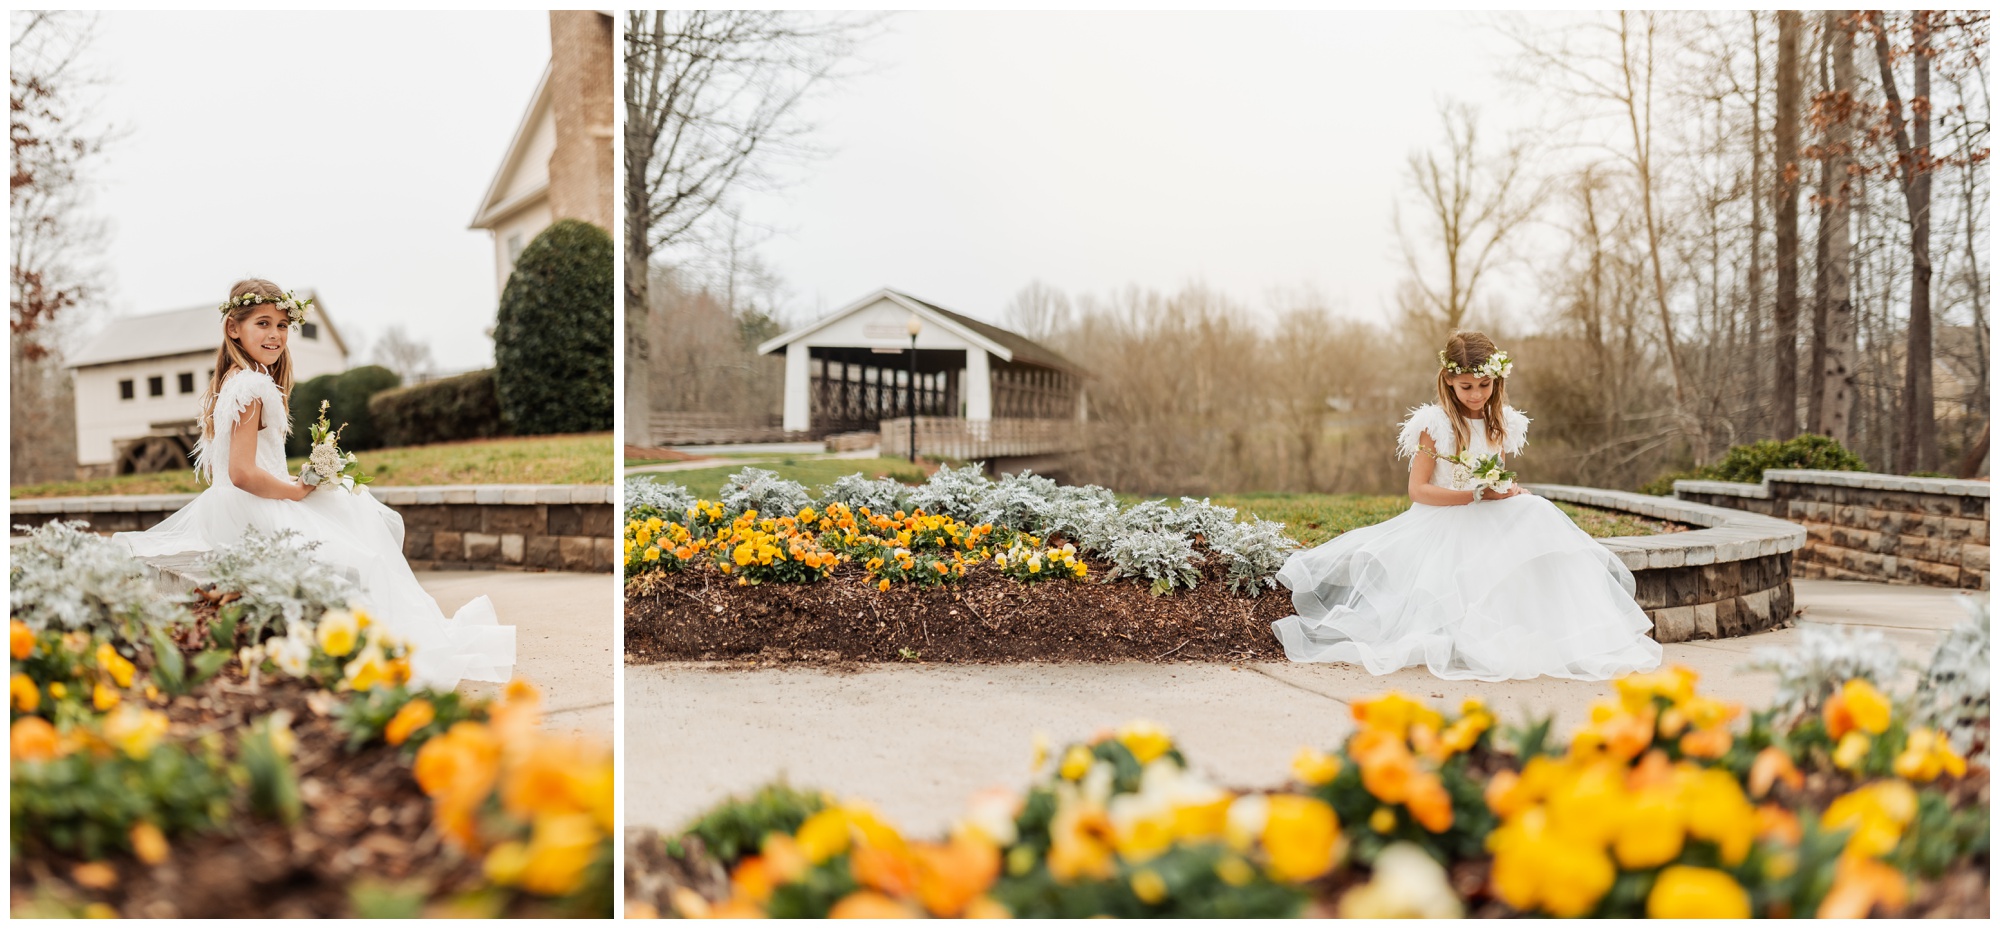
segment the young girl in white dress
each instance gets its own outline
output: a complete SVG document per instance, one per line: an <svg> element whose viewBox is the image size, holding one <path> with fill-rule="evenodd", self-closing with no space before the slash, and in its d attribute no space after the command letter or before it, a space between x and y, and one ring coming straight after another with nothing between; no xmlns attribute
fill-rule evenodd
<svg viewBox="0 0 2000 929"><path fill-rule="evenodd" d="M499 624L490 600L482 594L447 620L435 600L420 585L402 555L404 531L402 517L362 489L353 493L337 485L311 486L289 473L284 448L291 427L287 402L293 382L288 340L309 306L265 279L239 281L219 308L223 335L210 384L203 395L202 436L196 447L196 472L211 484L191 502L149 530L113 535L143 561L196 583L206 583L200 556L237 543L252 526L269 535L292 529L302 541L318 543L313 554L357 583L363 603L384 628L410 645L412 684L450 690L462 679L507 682L515 660L515 627Z"/></svg>
<svg viewBox="0 0 2000 929"><path fill-rule="evenodd" d="M1420 664L1440 678L1492 681L1550 676L1599 681L1659 666L1662 647L1647 636L1653 624L1633 599L1635 581L1629 569L1549 502L1515 484L1504 491L1475 486L1468 472L1438 458L1466 448L1468 463L1490 454L1513 456L1525 446L1529 418L1506 404L1505 381L1513 363L1480 332L1456 332L1440 355L1436 403L1418 407L1401 426L1398 457L1412 457L1408 511L1385 522L1344 533L1315 548L1292 554L1276 576L1292 592L1296 614L1272 624L1292 661L1358 663L1377 676Z"/></svg>

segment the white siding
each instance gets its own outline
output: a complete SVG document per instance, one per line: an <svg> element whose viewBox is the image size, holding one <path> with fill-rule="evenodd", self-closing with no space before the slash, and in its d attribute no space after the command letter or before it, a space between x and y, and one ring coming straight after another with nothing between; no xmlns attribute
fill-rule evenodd
<svg viewBox="0 0 2000 929"><path fill-rule="evenodd" d="M153 424L198 419L201 395L207 387L215 357L213 348L207 351L91 366L74 371L79 466L104 465L113 462L116 441L148 434ZM346 369L345 355L337 348L323 322L318 322L318 339L306 339L296 333L291 342L295 382ZM164 396L152 397L148 391L148 378L162 377ZM193 374L193 392L180 393L179 374ZM133 381L134 399L121 399L119 381Z"/></svg>

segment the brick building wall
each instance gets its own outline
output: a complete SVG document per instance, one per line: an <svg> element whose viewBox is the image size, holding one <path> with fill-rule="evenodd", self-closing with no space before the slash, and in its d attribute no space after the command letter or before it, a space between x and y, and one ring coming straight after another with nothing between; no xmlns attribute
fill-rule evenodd
<svg viewBox="0 0 2000 929"><path fill-rule="evenodd" d="M614 162L613 20L607 14L586 10L553 10L549 13L551 46L550 94L556 131L556 145L549 162L549 202L554 218L579 218L609 231L613 224Z"/></svg>

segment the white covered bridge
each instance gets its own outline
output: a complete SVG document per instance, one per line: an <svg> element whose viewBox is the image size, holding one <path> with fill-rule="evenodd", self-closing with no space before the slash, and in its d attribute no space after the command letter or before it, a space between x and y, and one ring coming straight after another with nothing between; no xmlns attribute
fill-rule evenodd
<svg viewBox="0 0 2000 929"><path fill-rule="evenodd" d="M996 472L1023 466L1050 471L1053 457L1075 449L1086 413L1085 372L1054 351L1020 335L885 287L808 325L789 331L758 346L759 353L786 356L782 428L788 433L816 437L862 431L879 431L884 454L907 454L913 418L918 455L989 461Z"/></svg>

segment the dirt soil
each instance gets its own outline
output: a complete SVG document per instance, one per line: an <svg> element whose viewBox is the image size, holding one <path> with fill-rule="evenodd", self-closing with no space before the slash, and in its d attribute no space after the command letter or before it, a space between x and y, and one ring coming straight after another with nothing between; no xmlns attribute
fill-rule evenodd
<svg viewBox="0 0 2000 929"><path fill-rule="evenodd" d="M665 448L649 448L626 444L623 448L623 456L628 459L641 459L667 461L684 461L697 460L701 457L687 453Z"/></svg>
<svg viewBox="0 0 2000 929"><path fill-rule="evenodd" d="M647 575L627 585L625 645L628 663L689 660L839 664L845 662L1144 662L1281 660L1284 654L1269 625L1293 612L1290 597L1282 588L1252 599L1228 593L1219 567L1211 568L1195 588L1155 597L1142 581L1048 581L1028 586L1000 575L990 564L973 567L961 584L926 588L898 585L883 593L869 584L859 566L844 565L820 583L741 586L708 566ZM1090 561L1091 577L1102 577L1109 566Z"/></svg>

